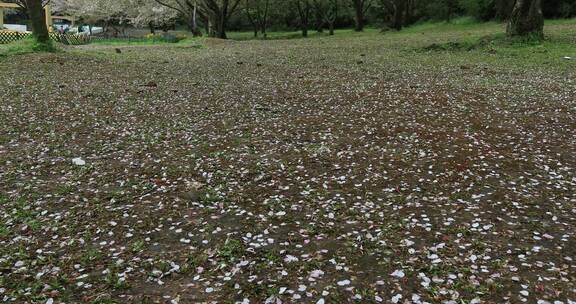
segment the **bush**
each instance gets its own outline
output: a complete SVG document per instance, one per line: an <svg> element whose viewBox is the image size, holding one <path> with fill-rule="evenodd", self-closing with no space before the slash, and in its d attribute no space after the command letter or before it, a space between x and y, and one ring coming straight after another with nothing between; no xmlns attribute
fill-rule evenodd
<svg viewBox="0 0 576 304"><path fill-rule="evenodd" d="M154 42L175 43L179 42L185 39L186 39L186 37L181 35L165 34L149 34L145 36L146 39Z"/></svg>
<svg viewBox="0 0 576 304"><path fill-rule="evenodd" d="M425 9L426 14L428 15L430 19L435 20L444 20L449 21L460 13L460 8L457 0L436 0L434 1L430 1L427 5Z"/></svg>
<svg viewBox="0 0 576 304"><path fill-rule="evenodd" d="M465 14L473 17L481 21L488 21L494 18L496 13L495 0L460 0L460 7L464 10Z"/></svg>
<svg viewBox="0 0 576 304"><path fill-rule="evenodd" d="M3 45L0 45L0 58L31 53L48 52L55 52L59 50L55 46L51 41L47 43L40 43L36 41L33 37L29 37L15 42Z"/></svg>

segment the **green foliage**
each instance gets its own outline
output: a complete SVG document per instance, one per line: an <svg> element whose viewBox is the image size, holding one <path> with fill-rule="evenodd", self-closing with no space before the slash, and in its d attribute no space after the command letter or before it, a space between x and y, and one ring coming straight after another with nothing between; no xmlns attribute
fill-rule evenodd
<svg viewBox="0 0 576 304"><path fill-rule="evenodd" d="M499 25L497 23L493 22L482 23L477 20L473 18L467 17L460 17L451 20L450 23L442 21L432 20L433 21L420 22L412 26L406 28L402 30L402 32L409 33L415 33L434 32L432 33L441 32L466 31L468 30L475 31L480 29L487 30L493 29L494 27Z"/></svg>
<svg viewBox="0 0 576 304"><path fill-rule="evenodd" d="M171 43L177 43L187 38L186 37L186 36L181 35L167 34L150 34L145 36L146 39L152 41L152 42Z"/></svg>
<svg viewBox="0 0 576 304"><path fill-rule="evenodd" d="M0 224L0 238L3 237L7 237L10 233L10 229L6 226L4 224Z"/></svg>
<svg viewBox="0 0 576 304"><path fill-rule="evenodd" d="M95 300L92 302L90 303L95 304L115 304L120 303L111 299L105 298L106 299L101 299Z"/></svg>
<svg viewBox="0 0 576 304"><path fill-rule="evenodd" d="M496 13L495 8L495 0L460 0L459 3L460 6L463 10L466 15L471 16L479 20L486 21L493 19Z"/></svg>
<svg viewBox="0 0 576 304"><path fill-rule="evenodd" d="M572 0L547 0L542 2L544 15L548 18L570 18L576 16L576 1Z"/></svg>
<svg viewBox="0 0 576 304"><path fill-rule="evenodd" d="M300 31L274 31L268 32L267 38L259 37L255 38L252 32L246 32L242 31L240 32L232 32L228 33L228 38L235 40L280 40L297 39L301 39L302 35ZM336 35L340 37L345 36L355 36L359 34L351 29L341 29L336 31ZM312 38L329 37L328 32L326 31L322 33L317 32L313 32L309 33L308 38ZM367 31L371 31L368 28Z"/></svg>
<svg viewBox="0 0 576 304"><path fill-rule="evenodd" d="M242 255L243 251L243 246L241 242L237 240L233 239L227 239L225 243L220 249L218 252L218 256L227 260L233 260L240 257Z"/></svg>
<svg viewBox="0 0 576 304"><path fill-rule="evenodd" d="M436 0L434 1L430 1L426 7L426 12L429 18L435 20L445 20L449 21L460 13L460 8L458 0Z"/></svg>
<svg viewBox="0 0 576 304"><path fill-rule="evenodd" d="M109 45L124 45L128 44L147 45L155 44L174 43L185 42L188 37L184 35L180 34L149 34L142 37L118 38L92 39L92 43L96 44Z"/></svg>
<svg viewBox="0 0 576 304"><path fill-rule="evenodd" d="M47 43L40 43L33 38L27 38L22 40L8 44L4 45L0 45L0 60L7 57L32 53L57 52L58 48L51 42Z"/></svg>

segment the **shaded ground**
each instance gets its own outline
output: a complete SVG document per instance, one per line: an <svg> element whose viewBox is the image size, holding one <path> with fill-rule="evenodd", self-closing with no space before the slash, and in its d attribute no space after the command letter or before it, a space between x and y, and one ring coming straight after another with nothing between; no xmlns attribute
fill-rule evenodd
<svg viewBox="0 0 576 304"><path fill-rule="evenodd" d="M563 58L573 45L570 26L564 24L549 28L557 42L523 47L494 45L471 50L422 51L427 45L484 36L487 30L445 31L350 35L305 40L232 42L204 40L199 48L196 44L128 47L82 47L59 54L20 56L0 62L0 286L0 299L16 303L108 303L285 302L328 303L369 302L402 303L573 303L576 299L575 189L576 115L575 61Z"/></svg>

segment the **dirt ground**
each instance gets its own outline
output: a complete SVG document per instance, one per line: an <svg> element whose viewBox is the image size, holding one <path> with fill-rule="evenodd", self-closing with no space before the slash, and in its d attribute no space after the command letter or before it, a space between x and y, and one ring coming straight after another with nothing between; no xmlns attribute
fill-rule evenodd
<svg viewBox="0 0 576 304"><path fill-rule="evenodd" d="M458 38L482 37L485 29L471 31L394 34L369 33L310 39L242 42L210 40L152 46L93 46L70 48L61 53L13 57L0 63L0 299L9 303L475 303L576 303L576 100L575 61L558 56L556 45L518 47L499 45L464 50L445 43Z"/></svg>

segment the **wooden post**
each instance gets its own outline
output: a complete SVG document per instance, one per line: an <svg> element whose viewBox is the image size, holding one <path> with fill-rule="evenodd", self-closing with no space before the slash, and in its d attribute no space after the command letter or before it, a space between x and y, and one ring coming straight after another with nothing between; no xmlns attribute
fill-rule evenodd
<svg viewBox="0 0 576 304"><path fill-rule="evenodd" d="M4 10L1 6L0 8L0 30L2 30L4 25Z"/></svg>
<svg viewBox="0 0 576 304"><path fill-rule="evenodd" d="M51 9L49 4L47 5L46 5L44 9L45 11L46 24L49 31L52 31L53 20L52 19L52 14Z"/></svg>

